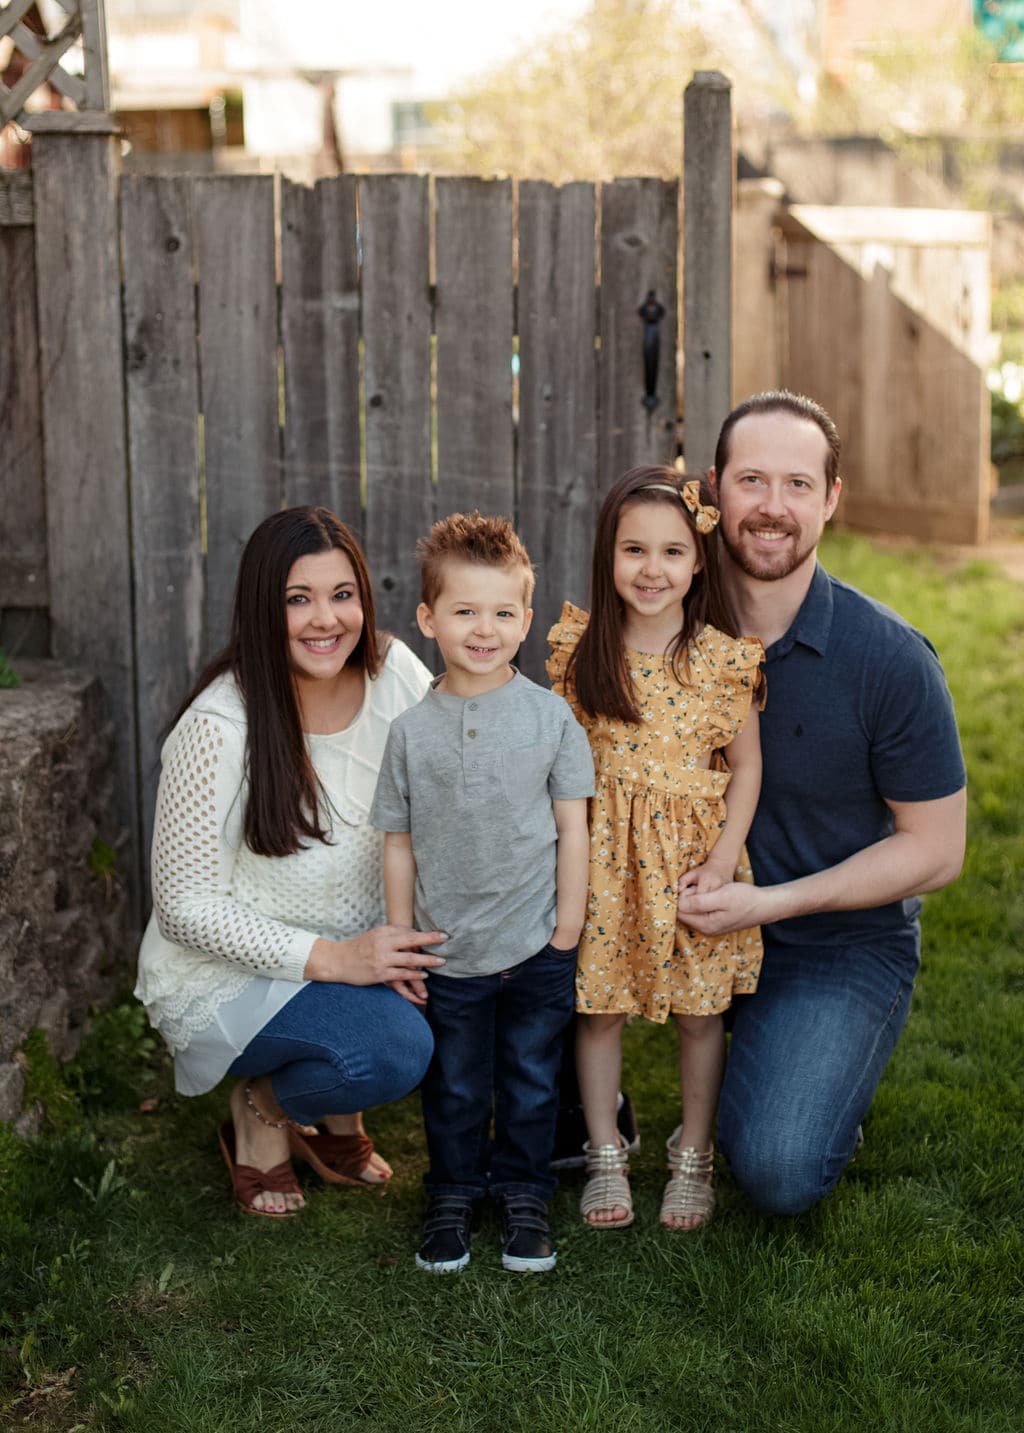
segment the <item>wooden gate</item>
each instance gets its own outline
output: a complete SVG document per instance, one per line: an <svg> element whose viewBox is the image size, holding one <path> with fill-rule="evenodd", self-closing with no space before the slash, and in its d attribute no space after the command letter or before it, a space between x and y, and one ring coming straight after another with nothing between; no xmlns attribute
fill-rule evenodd
<svg viewBox="0 0 1024 1433"><path fill-rule="evenodd" d="M615 475L635 462L673 461L677 450L676 335L679 186L653 178L568 186L412 176L339 177L309 189L263 177L184 179L126 176L121 180L124 344L140 758L148 792L162 727L203 659L223 644L240 549L257 522L280 506L322 502L363 535L383 624L430 658L413 620L419 593L414 544L436 516L471 508L514 515L538 569L535 625L521 662L528 674L543 678L544 635L565 596L585 601L591 537L600 494ZM651 287L665 308L657 408L645 409L639 302Z"/></svg>

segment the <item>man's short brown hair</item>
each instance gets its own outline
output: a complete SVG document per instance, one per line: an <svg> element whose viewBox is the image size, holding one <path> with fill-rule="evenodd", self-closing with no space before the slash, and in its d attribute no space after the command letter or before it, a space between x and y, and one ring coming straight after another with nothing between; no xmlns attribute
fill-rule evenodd
<svg viewBox="0 0 1024 1433"><path fill-rule="evenodd" d="M443 587L443 570L446 562L476 563L482 566L521 569L523 578L524 604L529 609L535 583L535 574L527 551L508 517L483 516L477 511L467 514L455 513L433 524L429 535L417 542L417 555L421 569L422 602L429 608L433 607Z"/></svg>
<svg viewBox="0 0 1024 1433"><path fill-rule="evenodd" d="M717 441L714 464L719 480L727 464L733 429L745 416L781 412L815 424L823 434L827 447L824 470L826 486L826 495L830 494L838 477L841 448L839 435L835 423L823 407L810 397L785 390L773 390L754 395L735 407L724 421Z"/></svg>

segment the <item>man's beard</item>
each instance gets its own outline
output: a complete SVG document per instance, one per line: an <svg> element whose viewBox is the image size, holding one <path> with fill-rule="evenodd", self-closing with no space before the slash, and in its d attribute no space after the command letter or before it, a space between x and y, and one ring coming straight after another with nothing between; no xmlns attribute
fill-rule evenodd
<svg viewBox="0 0 1024 1433"><path fill-rule="evenodd" d="M797 524L770 523L749 519L740 525L738 536L740 541L734 540L728 530L726 516L724 512L719 530L723 545L734 565L749 576L762 581L776 581L786 578L813 553L816 543L812 542L803 547L800 543L801 530ZM779 544L779 553L755 553L743 546L741 540L744 533L755 531L781 531L796 540Z"/></svg>

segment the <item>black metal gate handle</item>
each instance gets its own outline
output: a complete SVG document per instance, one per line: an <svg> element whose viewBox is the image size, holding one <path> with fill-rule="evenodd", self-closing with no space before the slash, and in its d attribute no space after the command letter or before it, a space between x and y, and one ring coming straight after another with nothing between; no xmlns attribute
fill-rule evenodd
<svg viewBox="0 0 1024 1433"><path fill-rule="evenodd" d="M649 413L658 406L659 400L656 392L660 350L660 340L659 325L665 314L666 310L656 297L654 288L648 290L646 298L637 311L643 322L644 395L641 403Z"/></svg>

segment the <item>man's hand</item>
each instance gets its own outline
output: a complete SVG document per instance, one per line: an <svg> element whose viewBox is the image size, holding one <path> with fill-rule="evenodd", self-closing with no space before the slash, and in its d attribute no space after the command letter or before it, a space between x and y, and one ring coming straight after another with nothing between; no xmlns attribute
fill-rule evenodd
<svg viewBox="0 0 1024 1433"><path fill-rule="evenodd" d="M708 889L681 888L689 876L700 876L700 867L681 878L677 909L680 921L688 927L705 935L716 935L762 925L777 917L772 910L772 888L759 888L746 883L735 882L721 883Z"/></svg>

